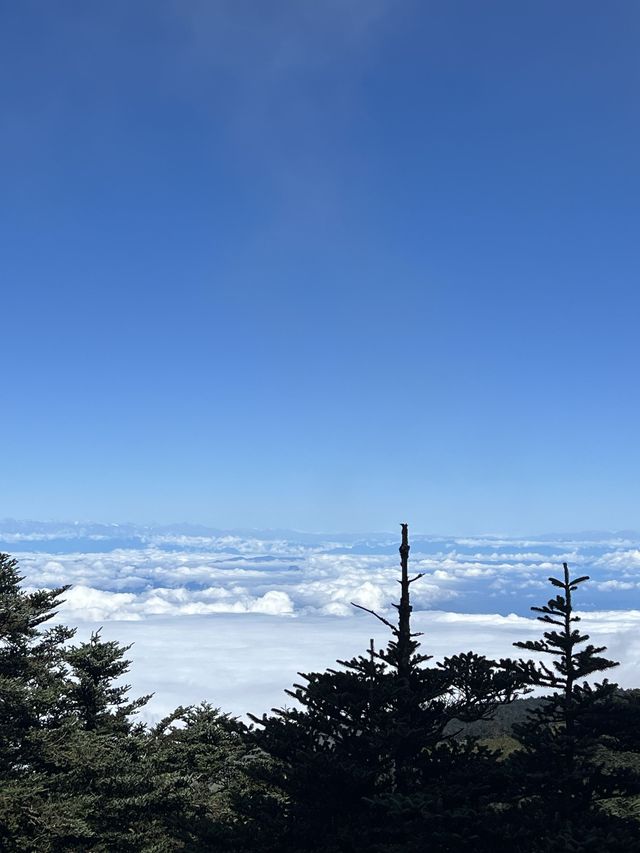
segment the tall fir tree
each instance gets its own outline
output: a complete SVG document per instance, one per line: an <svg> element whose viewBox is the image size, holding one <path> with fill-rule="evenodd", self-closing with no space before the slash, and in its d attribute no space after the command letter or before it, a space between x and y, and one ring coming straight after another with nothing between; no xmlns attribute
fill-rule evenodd
<svg viewBox="0 0 640 853"><path fill-rule="evenodd" d="M55 615L68 586L50 590L24 591L16 560L0 553L0 849L12 853L66 853L70 851L159 851L184 849L183 840L190 837L189 778L179 775L159 754L157 739L131 717L148 699L127 700L128 687L118 682L130 666L124 655L128 649L94 634L88 642L68 647L76 631L60 624L46 625Z"/></svg>
<svg viewBox="0 0 640 853"><path fill-rule="evenodd" d="M131 853L141 850L180 850L189 833L185 818L191 813L188 797L189 781L176 769L159 760L156 738L135 715L152 698L148 695L133 699L129 697L130 686L122 681L131 666L126 654L131 647L112 640L103 640L99 631L95 631L88 641L69 647L64 653L70 669L67 684L67 703L74 727L67 741L67 762L59 767L55 782L60 798L72 804L82 801L84 832L64 838L61 849L94 851L104 853L113 850Z"/></svg>
<svg viewBox="0 0 640 853"><path fill-rule="evenodd" d="M132 645L122 646L118 641L102 641L99 630L91 634L90 640L66 650L65 658L70 667L71 677L68 693L71 705L80 718L84 729L91 731L113 732L130 730L133 724L133 715L148 703L151 694L130 700L128 696L130 685L124 684L119 680L129 671L130 661L124 657Z"/></svg>
<svg viewBox="0 0 640 853"><path fill-rule="evenodd" d="M506 770L510 773L513 811L504 818L513 833L512 840L524 851L591 851L599 853L630 849L638 827L610 818L602 806L612 797L626 792L633 783L631 774L607 768L601 759L603 727L616 693L616 685L605 680L592 686L586 679L615 667L617 663L601 655L607 649L588 643L589 636L576 627L581 620L574 610L573 595L589 576L571 577L568 565L564 562L562 578L548 578L558 593L544 605L531 608L546 628L541 639L513 643L516 647L535 653L539 660L521 660L518 664L524 681L533 688L554 691L530 713L526 721L513 727L521 748L510 757Z"/></svg>
<svg viewBox="0 0 640 853"><path fill-rule="evenodd" d="M64 643L73 637L74 631L61 625L44 626L54 617L68 586L25 593L21 586L24 577L19 574L17 561L6 554L0 554L0 787L0 848L9 851L47 850L48 839L57 826L63 826L63 831L73 831L79 822L73 811L60 814L49 793L50 771L63 751L68 730L66 683L67 669L64 656Z"/></svg>
<svg viewBox="0 0 640 853"><path fill-rule="evenodd" d="M425 666L430 657L422 653L411 627L410 585L421 577L408 578L409 545L407 524L402 526L400 595L397 624L369 610L393 632L388 646L340 663L342 668L301 675L304 682L287 691L298 704L252 720L259 726L254 735L257 744L272 758L261 778L270 784L264 810L272 816L280 804L280 822L270 819L271 837L264 837L262 850L335 851L449 850L453 846L478 852L488 831L483 813L497 764L494 753L454 737L456 722L489 716L499 703L512 700L518 689L518 674L508 662L498 665L472 652L448 658L435 666ZM273 791L278 791L282 797L277 804Z"/></svg>

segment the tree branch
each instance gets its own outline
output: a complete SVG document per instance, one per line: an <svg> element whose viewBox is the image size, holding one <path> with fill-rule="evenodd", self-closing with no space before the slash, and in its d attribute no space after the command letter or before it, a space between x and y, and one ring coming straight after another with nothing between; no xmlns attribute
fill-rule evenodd
<svg viewBox="0 0 640 853"><path fill-rule="evenodd" d="M396 629L394 625L373 610L353 602L351 602L351 605L368 613L372 615L378 619L395 633L397 629Z"/></svg>

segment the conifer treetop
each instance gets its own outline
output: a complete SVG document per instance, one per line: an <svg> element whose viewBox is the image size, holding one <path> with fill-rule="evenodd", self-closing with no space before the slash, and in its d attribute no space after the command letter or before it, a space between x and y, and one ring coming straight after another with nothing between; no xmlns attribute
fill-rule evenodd
<svg viewBox="0 0 640 853"><path fill-rule="evenodd" d="M572 626L581 621L573 608L572 593L576 591L580 585L590 579L587 575L571 578L568 564L563 562L563 578L550 577L549 582L561 591L544 605L531 607L532 611L542 614L536 618L544 624L552 627L543 633L543 639L514 642L514 646L541 654L551 655L552 659L551 666L541 663L530 669L531 683L537 686L563 690L566 696L570 697L575 684L579 681L595 673L615 667L618 663L602 657L601 653L607 650L605 646L597 647L591 644L580 650L576 648L590 639L589 635Z"/></svg>

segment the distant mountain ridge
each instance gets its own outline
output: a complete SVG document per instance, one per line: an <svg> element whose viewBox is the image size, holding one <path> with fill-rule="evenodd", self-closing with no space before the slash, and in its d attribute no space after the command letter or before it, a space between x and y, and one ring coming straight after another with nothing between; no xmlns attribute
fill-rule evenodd
<svg viewBox="0 0 640 853"><path fill-rule="evenodd" d="M188 522L180 522L165 524L142 524L131 522L112 522L37 520L5 518L0 520L0 536L8 536L30 538L142 538L169 535L191 537L218 537L231 536L247 539L255 538L267 541L283 539L308 543L366 543L397 542L397 531L339 532L305 531L283 528L223 528ZM498 543L502 541L517 542L563 542L640 541L640 532L626 529L618 530L589 530L583 531L522 534L502 534L498 533L466 534L418 533L412 530L412 542L455 542L473 540Z"/></svg>

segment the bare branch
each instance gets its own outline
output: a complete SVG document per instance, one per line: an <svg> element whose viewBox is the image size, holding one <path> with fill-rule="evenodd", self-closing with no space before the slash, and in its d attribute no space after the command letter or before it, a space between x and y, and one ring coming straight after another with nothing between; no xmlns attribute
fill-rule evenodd
<svg viewBox="0 0 640 853"><path fill-rule="evenodd" d="M396 629L394 625L374 611L370 609L356 603L351 602L352 606L362 610L374 616L375 617L388 627L395 633Z"/></svg>

